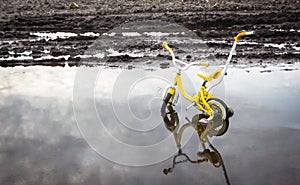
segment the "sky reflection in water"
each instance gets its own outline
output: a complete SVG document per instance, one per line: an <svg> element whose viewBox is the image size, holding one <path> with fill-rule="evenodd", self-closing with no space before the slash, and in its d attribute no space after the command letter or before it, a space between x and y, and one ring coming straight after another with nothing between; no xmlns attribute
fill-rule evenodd
<svg viewBox="0 0 300 185"><path fill-rule="evenodd" d="M222 170L214 167L208 163L197 165L187 163L176 166L172 174L165 176L161 171L172 164L171 158L149 166L137 167L131 167L117 164L105 159L96 153L82 137L77 126L72 104L74 81L76 69L36 67L18 68L0 68L0 121L0 184L187 184L226 184ZM235 114L230 123L229 131L223 136L213 141L214 146L219 150L225 163L231 184L298 184L300 180L297 173L300 169L298 160L300 152L300 117L299 113L300 103L300 86L299 82L300 74L298 70L288 71L282 71L280 66L270 67L274 72L266 73L261 73L262 68L230 69L226 77L223 86L217 93L235 110ZM86 112L86 116L79 119L85 120L85 126L94 134L90 139L101 138L101 131L93 126L89 129L89 124L93 125L100 117L105 127L115 138L126 143L139 146L155 144L163 140L167 143L168 148L160 148L156 151L144 153L142 157L130 153L131 162L148 158L159 158L160 151L164 155L169 152L176 153L176 147L167 130L162 126L159 111L160 102L159 97L163 88L167 81L148 78L142 83L134 80L146 75L158 76L171 81L174 73L168 73L174 69L166 69L153 72L140 70L125 71L108 70L98 73L93 91L94 97L83 97L76 102L81 106L79 111ZM196 153L199 149L197 136L193 135L190 140L186 138L187 143L183 149L192 158L196 159ZM120 154L120 160L129 158L118 147L110 146L108 141L104 147L114 155ZM131 89L116 84L126 84L130 78L135 82ZM134 117L121 114L128 104ZM98 118L90 117L90 110L97 110ZM90 99L95 99L92 109L89 103ZM124 102L124 92L130 94ZM186 102L182 101L181 107L185 108ZM300 64L294 64L294 68L300 68ZM136 131L137 127L146 131ZM191 109L189 116L195 114ZM113 109L116 105L121 110ZM193 77L187 76L194 81Z"/></svg>

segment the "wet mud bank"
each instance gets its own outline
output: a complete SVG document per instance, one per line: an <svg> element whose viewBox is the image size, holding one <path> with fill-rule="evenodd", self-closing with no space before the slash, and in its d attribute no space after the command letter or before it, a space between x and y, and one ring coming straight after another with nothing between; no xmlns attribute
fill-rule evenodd
<svg viewBox="0 0 300 185"><path fill-rule="evenodd" d="M233 62L245 64L252 63L260 65L264 63L291 63L298 62L300 58L299 44L300 28L299 18L300 14L300 2L295 0L287 1L283 0L263 1L254 0L250 1L233 0L229 1L157 1L153 0L125 1L76 1L79 7L73 7L69 1L60 1L56 0L40 1L33 0L29 1L2 1L0 20L0 66L5 67L22 65L26 66L35 65L63 66L67 63L71 66L81 65L84 58L84 65L98 65L119 66L123 63L140 64L147 64L151 60L167 60L168 58L158 44L163 37L144 35L133 35L128 39L123 39L124 44L120 44L119 48L113 48L120 53L125 52L139 54L139 57L124 54L120 55L112 55L101 57L86 55L87 50L107 33L112 33L111 30L123 24L153 20L175 23L190 30L205 42L210 49L210 58L223 61L227 56L234 35L242 30L253 30L257 33L243 41L237 49L237 54ZM197 50L196 44L188 48L180 48L186 56L191 55L187 50ZM140 39L130 39L134 36ZM168 31L172 33L173 29Z"/></svg>

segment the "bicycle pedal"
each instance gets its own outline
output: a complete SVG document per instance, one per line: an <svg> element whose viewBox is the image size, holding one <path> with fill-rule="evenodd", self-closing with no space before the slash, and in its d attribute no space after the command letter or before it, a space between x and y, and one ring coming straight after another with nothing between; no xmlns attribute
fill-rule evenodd
<svg viewBox="0 0 300 185"><path fill-rule="evenodd" d="M234 110L230 107L228 107L227 112L228 118L232 117L234 114Z"/></svg>
<svg viewBox="0 0 300 185"><path fill-rule="evenodd" d="M199 124L200 123L204 126L208 126L206 125L210 122L205 118L203 118L199 120Z"/></svg>

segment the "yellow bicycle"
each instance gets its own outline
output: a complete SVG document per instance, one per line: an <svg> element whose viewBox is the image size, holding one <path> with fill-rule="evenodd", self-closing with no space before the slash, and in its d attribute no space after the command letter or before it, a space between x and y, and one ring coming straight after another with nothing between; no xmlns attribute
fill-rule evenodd
<svg viewBox="0 0 300 185"><path fill-rule="evenodd" d="M209 134L209 136L220 136L226 133L228 129L229 125L229 118L234 114L233 109L227 106L225 102L220 99L216 98L210 93L209 93L211 89L220 84L224 77L226 73L228 68L234 52L239 41L241 37L254 34L254 32L241 32L234 37L234 42L226 62L224 68L219 68L215 70L215 71L208 75L205 73L198 73L198 76L203 79L203 83L200 87L198 92L191 96L187 94L183 87L181 77L181 72L186 70L193 66L197 65L207 67L210 65L206 62L197 62L187 63L176 58L173 52L172 48L169 47L167 42L163 42L162 47L166 49L171 54L172 58L172 62L174 66L178 69L177 73L174 79L174 83L166 88L163 98L163 103L161 109L161 115L164 121L167 128L172 132L177 128L178 122L178 117L176 112L173 108L176 104L178 99L179 93L186 99L192 103L192 104L187 107L186 110L190 109L192 107L196 107L200 112L203 118L202 122L206 122L207 124L206 129L201 133L200 140L202 141L205 136ZM207 83L214 81L212 80L217 80L213 85L208 88L206 87Z"/></svg>

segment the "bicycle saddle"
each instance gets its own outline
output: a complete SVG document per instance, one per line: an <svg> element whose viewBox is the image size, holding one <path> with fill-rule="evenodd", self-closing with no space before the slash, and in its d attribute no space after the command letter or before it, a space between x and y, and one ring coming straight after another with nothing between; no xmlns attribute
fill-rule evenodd
<svg viewBox="0 0 300 185"><path fill-rule="evenodd" d="M209 82L213 80L214 79L215 79L219 78L221 74L223 69L221 68L219 68L217 69L209 75L208 75L204 72L199 72L197 75L205 81Z"/></svg>

